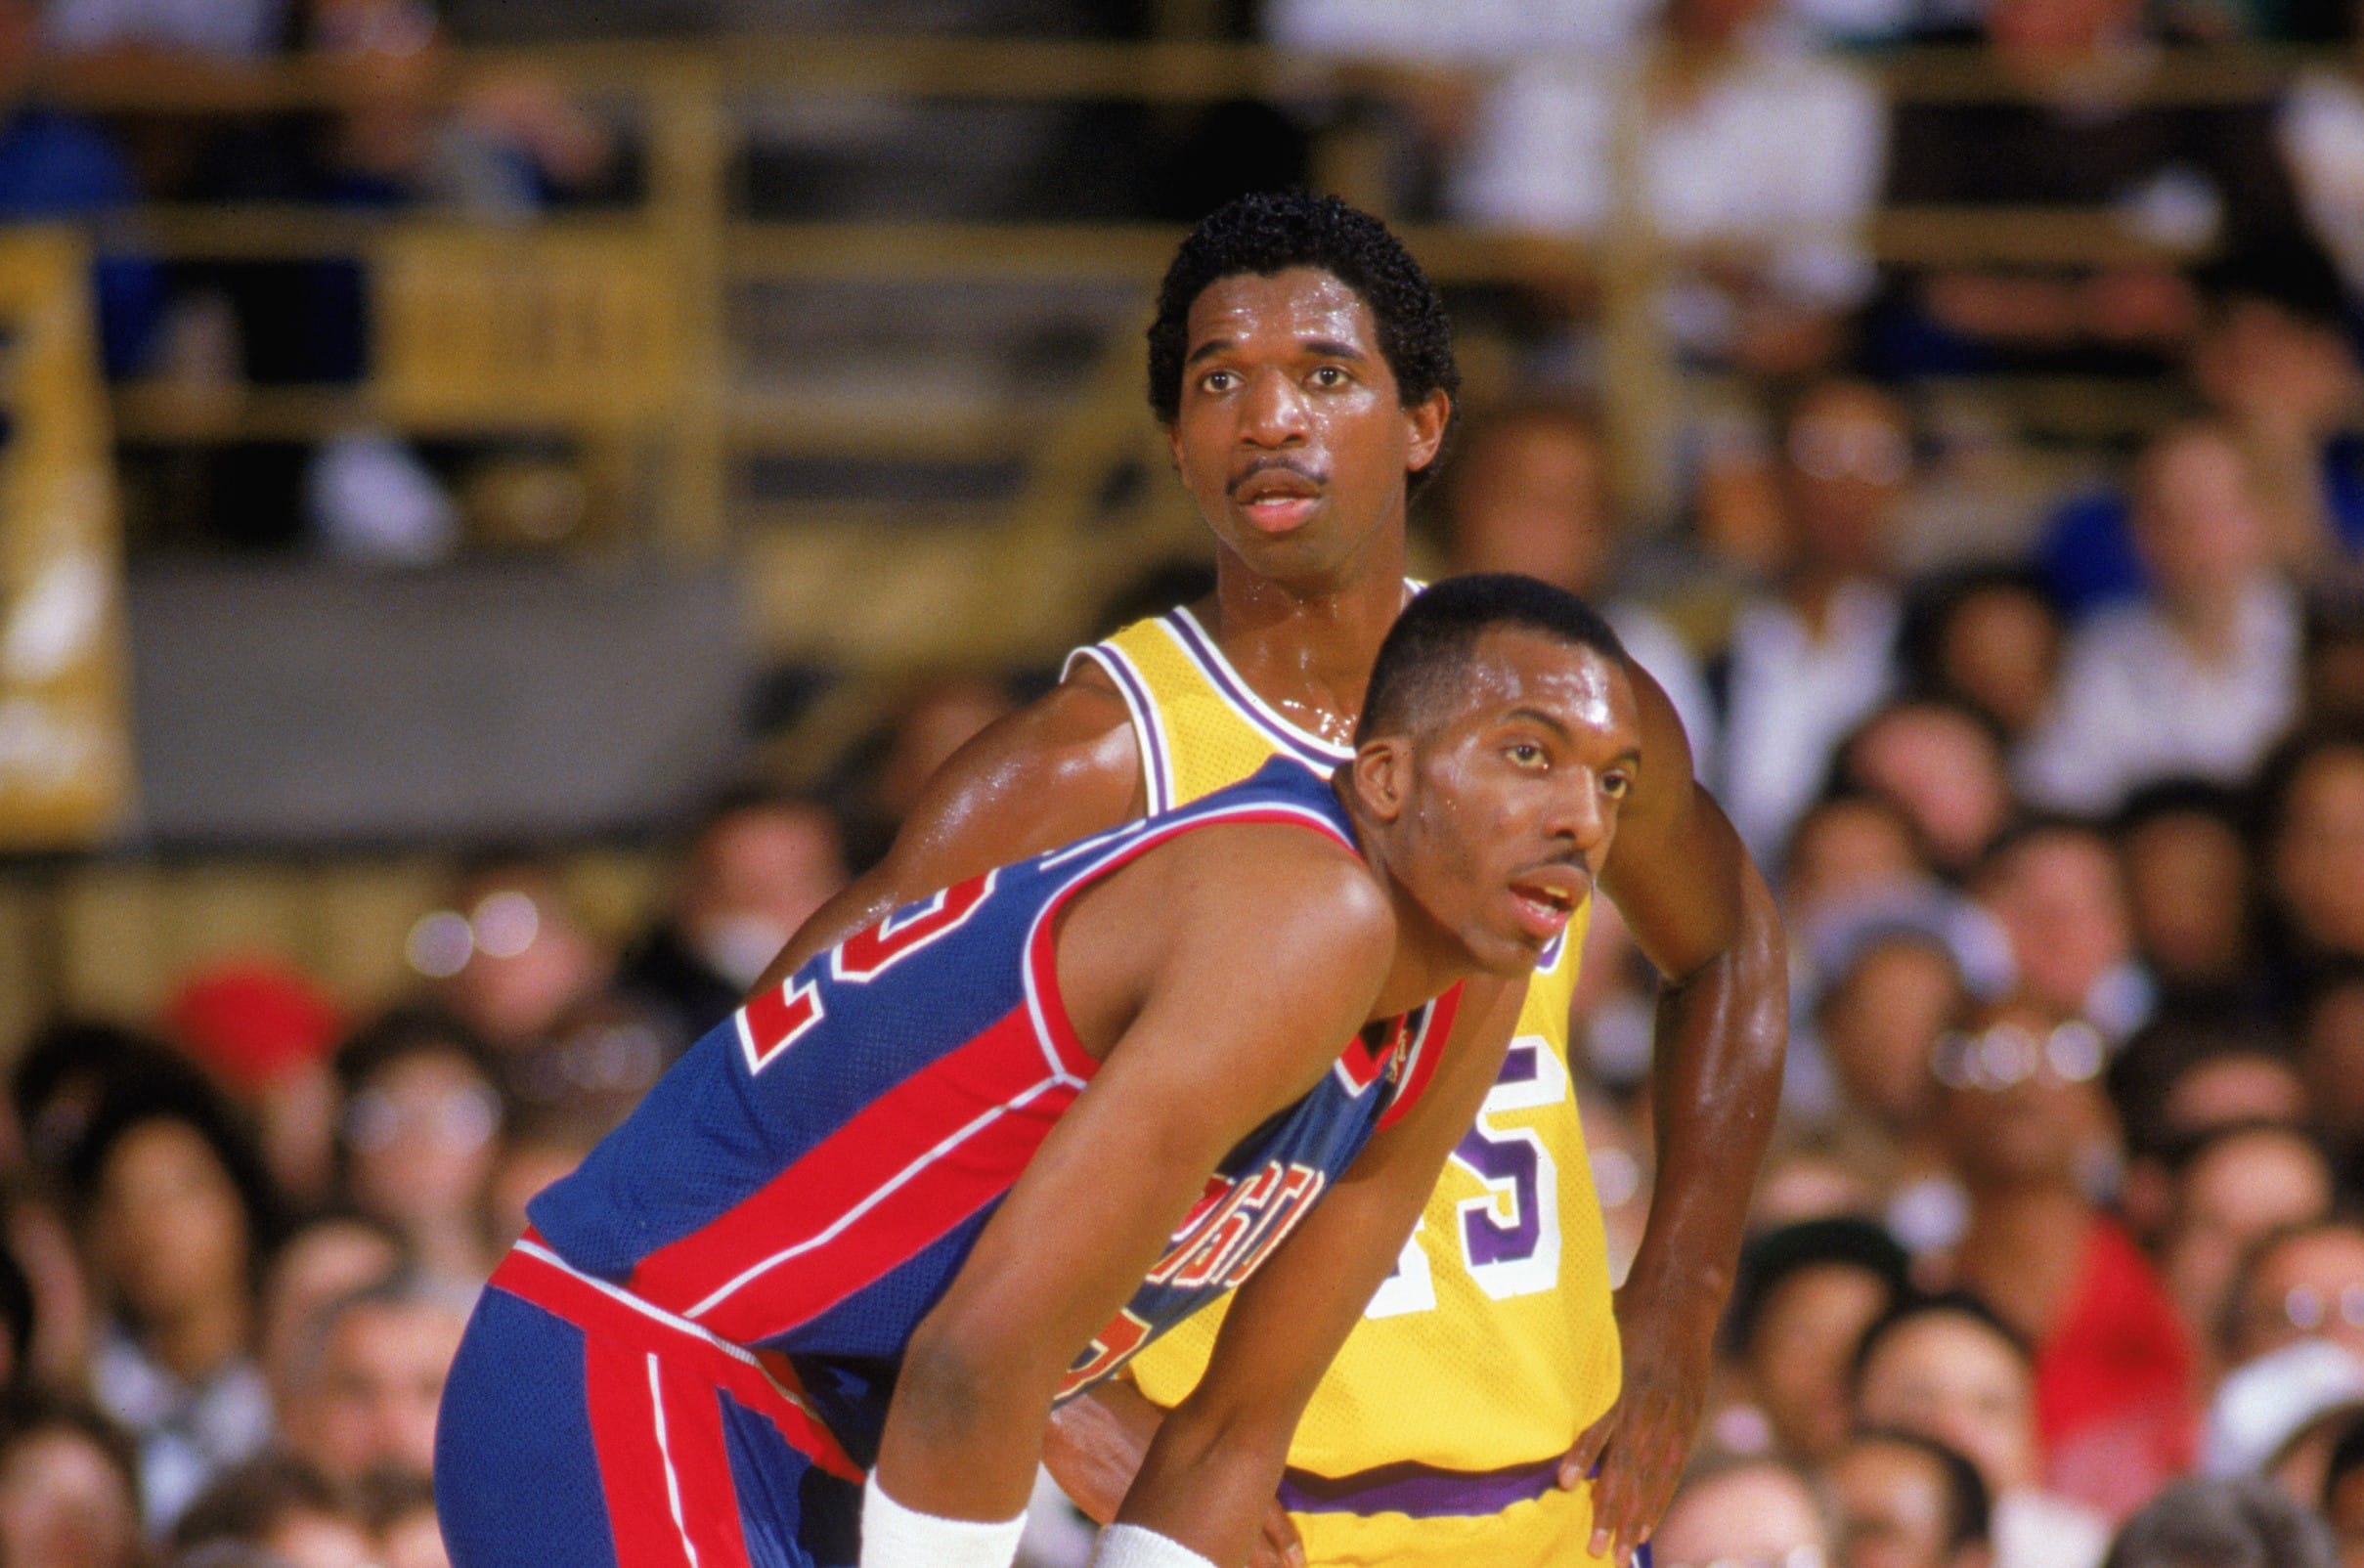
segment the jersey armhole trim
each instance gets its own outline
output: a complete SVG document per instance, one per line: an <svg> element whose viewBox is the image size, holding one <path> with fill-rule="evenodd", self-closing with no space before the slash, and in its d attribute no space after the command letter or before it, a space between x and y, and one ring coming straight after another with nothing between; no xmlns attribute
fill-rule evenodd
<svg viewBox="0 0 2364 1568"><path fill-rule="evenodd" d="M1385 1131L1410 1111L1426 1092L1456 1021L1463 994L1463 982L1457 982L1435 999L1410 1046L1410 1057L1392 1100L1378 1120L1376 1131Z"/></svg>
<svg viewBox="0 0 2364 1568"><path fill-rule="evenodd" d="M1345 832L1311 808L1282 804L1249 802L1202 811L1193 810L1146 832L1134 833L1071 877L1036 912L1026 938L1024 968L1027 1006L1044 1056L1058 1081L1080 1087L1101 1065L1084 1051L1069 1017L1056 970L1055 943L1056 916L1076 893L1154 848L1195 828L1219 823L1259 822L1291 824L1318 831L1360 859L1361 851Z"/></svg>
<svg viewBox="0 0 2364 1568"><path fill-rule="evenodd" d="M1174 806L1176 791L1170 762L1170 751L1158 719L1157 706L1142 675L1123 652L1109 641L1078 647L1070 653L1060 673L1063 681L1073 674L1078 662L1087 660L1099 666L1114 682L1128 712L1140 756L1148 816L1160 815Z"/></svg>

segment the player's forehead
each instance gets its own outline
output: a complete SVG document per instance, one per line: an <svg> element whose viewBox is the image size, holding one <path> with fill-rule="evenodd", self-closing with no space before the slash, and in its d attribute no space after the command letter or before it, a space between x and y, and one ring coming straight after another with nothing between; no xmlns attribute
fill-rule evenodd
<svg viewBox="0 0 2364 1568"><path fill-rule="evenodd" d="M1619 660L1598 648L1529 628L1497 626L1480 633L1472 646L1463 682L1466 714L1488 722L1527 712L1554 720L1579 742L1624 750L1639 745L1639 719L1631 683Z"/></svg>
<svg viewBox="0 0 2364 1568"><path fill-rule="evenodd" d="M1349 346L1376 362L1379 357L1377 319L1362 295L1332 272L1316 267L1291 267L1273 274L1241 273L1217 279L1199 293L1186 318L1186 355L1196 356L1211 347L1229 344L1286 348L1325 342Z"/></svg>

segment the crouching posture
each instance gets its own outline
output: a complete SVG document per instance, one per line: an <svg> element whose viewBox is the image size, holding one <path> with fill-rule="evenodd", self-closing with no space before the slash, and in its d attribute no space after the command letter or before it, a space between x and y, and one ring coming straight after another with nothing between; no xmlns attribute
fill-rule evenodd
<svg viewBox="0 0 2364 1568"><path fill-rule="evenodd" d="M486 1290L446 1387L436 1479L454 1567L997 1568L1010 1563L1050 1412L1217 1295L1239 1289L1204 1379L1162 1424L1097 1560L1185 1568L1242 1559L1274 1494L1299 1411L1379 1284L1495 1076L1520 983L1592 888L1641 760L1634 697L1614 635L1577 600L1522 578L1459 579L1417 597L1388 635L1374 671L1352 759L1329 781L1281 761L1238 786L936 893L815 957L701 1041L585 1164L532 1204L533 1227Z"/></svg>

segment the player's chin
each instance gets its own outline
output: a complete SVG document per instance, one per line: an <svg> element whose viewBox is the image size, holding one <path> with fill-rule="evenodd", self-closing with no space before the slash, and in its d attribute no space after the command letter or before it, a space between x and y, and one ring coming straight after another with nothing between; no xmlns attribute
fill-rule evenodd
<svg viewBox="0 0 2364 1568"><path fill-rule="evenodd" d="M1498 979L1525 979L1532 975L1550 944L1550 937L1538 937L1522 930L1503 930L1477 933L1466 942L1476 969Z"/></svg>

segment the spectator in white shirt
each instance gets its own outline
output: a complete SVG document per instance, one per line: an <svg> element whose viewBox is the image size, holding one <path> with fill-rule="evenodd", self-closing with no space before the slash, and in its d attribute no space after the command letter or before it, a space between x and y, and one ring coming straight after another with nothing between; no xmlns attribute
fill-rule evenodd
<svg viewBox="0 0 2364 1568"><path fill-rule="evenodd" d="M1450 184L1455 216L1492 226L1598 236L1631 220L1621 187L1632 183L1640 216L1686 264L1662 302L1666 321L1685 349L1761 371L1796 370L1827 360L1840 318L1868 295L1875 279L1860 231L1881 185L1886 113L1875 88L1849 68L1778 42L1768 21L1773 0L1668 0L1658 50L1531 56L1517 65L1483 106L1469 146ZM1629 152L1619 127L1638 112L1643 132Z"/></svg>
<svg viewBox="0 0 2364 1568"><path fill-rule="evenodd" d="M1831 379L1806 390L1787 417L1778 464L1790 560L1776 587L1744 602L1735 617L1727 656L1719 797L1760 861L1774 863L1795 823L1823 782L1837 744L1895 689L1902 610L1899 591L1887 574L1890 525L1911 472L1911 453L1904 411L1889 395L1866 383Z"/></svg>
<svg viewBox="0 0 2364 1568"><path fill-rule="evenodd" d="M2240 449L2224 427L2196 421L2169 429L2143 455L2134 482L2132 537L2151 592L2145 599L2098 611L2069 644L2056 707L2030 740L2022 761L2022 789L2039 806L2087 814L2107 813L2138 785L2179 773L2238 785L2297 714L2301 611L2296 593L2271 569L2272 544Z"/></svg>

